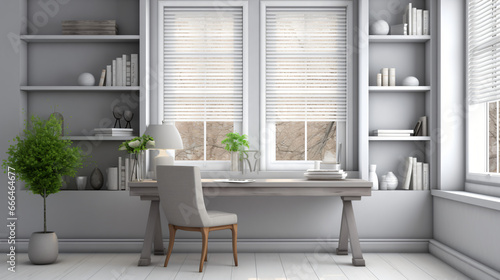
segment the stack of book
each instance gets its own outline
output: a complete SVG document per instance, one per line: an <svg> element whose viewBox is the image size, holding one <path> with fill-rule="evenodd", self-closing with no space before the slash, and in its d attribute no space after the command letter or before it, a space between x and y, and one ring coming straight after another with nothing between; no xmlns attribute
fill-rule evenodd
<svg viewBox="0 0 500 280"><path fill-rule="evenodd" d="M396 86L396 69L394 68L382 68L380 72L381 73L377 73L377 86Z"/></svg>
<svg viewBox="0 0 500 280"><path fill-rule="evenodd" d="M95 128L94 131L94 135L97 136L132 136L133 134L133 129L131 128Z"/></svg>
<svg viewBox="0 0 500 280"><path fill-rule="evenodd" d="M395 129L397 130L386 129L377 129L379 130L374 130L373 133L374 136L385 137L408 137L414 134L414 130L401 130Z"/></svg>
<svg viewBox="0 0 500 280"><path fill-rule="evenodd" d="M411 4L413 3L409 3L406 7L403 17L403 23L398 25L391 26L390 31L390 35L429 35L429 10L418 9Z"/></svg>
<svg viewBox="0 0 500 280"><path fill-rule="evenodd" d="M62 34L65 35L117 35L118 31L118 27L115 20L71 20L67 21L62 21Z"/></svg>
<svg viewBox="0 0 500 280"><path fill-rule="evenodd" d="M344 179L347 177L347 173L345 172L341 169L308 169L306 173L304 173L304 176L309 180L339 180Z"/></svg>
<svg viewBox="0 0 500 280"><path fill-rule="evenodd" d="M418 162L416 157L408 157L406 160L405 170L405 174L403 185L403 189L408 190L429 190L430 186L429 167L429 163Z"/></svg>
<svg viewBox="0 0 500 280"><path fill-rule="evenodd" d="M102 69L99 86L139 86L138 78L139 73L138 54L123 54L122 56L117 58L113 60L111 64L106 66L106 69Z"/></svg>
<svg viewBox="0 0 500 280"><path fill-rule="evenodd" d="M423 117L420 117L415 126L414 131L414 136L428 136L427 123L427 117L425 116L421 116Z"/></svg>

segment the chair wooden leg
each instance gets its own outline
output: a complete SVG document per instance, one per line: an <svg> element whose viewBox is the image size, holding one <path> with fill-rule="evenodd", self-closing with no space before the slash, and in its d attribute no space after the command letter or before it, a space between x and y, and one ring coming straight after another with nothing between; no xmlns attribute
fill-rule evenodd
<svg viewBox="0 0 500 280"><path fill-rule="evenodd" d="M169 241L168 252L165 260L164 267L167 267L169 260L170 257L173 249L175 237L176 231L176 229L174 225L169 224Z"/></svg>
<svg viewBox="0 0 500 280"><path fill-rule="evenodd" d="M204 263L205 258L206 260L208 245L208 240L209 228L207 227L203 227L205 228L201 228L202 238L202 250L200 264L199 268L199 272L202 272Z"/></svg>
<svg viewBox="0 0 500 280"><path fill-rule="evenodd" d="M237 224L233 224L231 229L232 233L232 241L233 253L235 266L238 266L237 248Z"/></svg>

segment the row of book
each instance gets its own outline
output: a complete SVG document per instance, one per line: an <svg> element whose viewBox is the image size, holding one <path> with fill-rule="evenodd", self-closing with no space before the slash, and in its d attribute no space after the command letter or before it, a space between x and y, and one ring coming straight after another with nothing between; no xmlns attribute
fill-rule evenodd
<svg viewBox="0 0 500 280"><path fill-rule="evenodd" d="M133 136L133 129L131 128L95 128L94 131L94 135L97 136Z"/></svg>
<svg viewBox="0 0 500 280"><path fill-rule="evenodd" d="M394 68L382 68L380 73L377 74L377 86L396 86L396 69Z"/></svg>
<svg viewBox="0 0 500 280"><path fill-rule="evenodd" d="M66 21L62 21L62 34L65 35L117 35L118 31L118 27L115 20L70 20Z"/></svg>
<svg viewBox="0 0 500 280"><path fill-rule="evenodd" d="M402 189L407 190L430 190L429 163L418 162L416 157L408 157L406 160L404 178Z"/></svg>
<svg viewBox="0 0 500 280"><path fill-rule="evenodd" d="M381 129L373 130L372 133L373 136L386 137L398 137L421 136L428 136L427 121L427 116L424 116L420 117L416 124L414 129Z"/></svg>
<svg viewBox="0 0 500 280"><path fill-rule="evenodd" d="M413 7L412 3L409 3L406 7L403 16L403 23L398 25L391 26L390 31L390 35L429 35L429 11Z"/></svg>
<svg viewBox="0 0 500 280"><path fill-rule="evenodd" d="M113 60L111 65L107 65L105 69L102 70L100 79L99 86L139 86L139 67L138 54L123 54L122 56L117 58Z"/></svg>

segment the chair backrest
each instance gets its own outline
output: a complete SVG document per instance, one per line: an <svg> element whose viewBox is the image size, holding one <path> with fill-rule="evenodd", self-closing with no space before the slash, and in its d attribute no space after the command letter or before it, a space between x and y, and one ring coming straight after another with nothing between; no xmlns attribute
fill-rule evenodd
<svg viewBox="0 0 500 280"><path fill-rule="evenodd" d="M203 198L203 193L202 188L200 171L198 167L190 166L168 166L157 166L157 172L158 190L160 198L160 203L163 209L169 223L177 226L198 227L203 227L208 221L208 216Z"/></svg>

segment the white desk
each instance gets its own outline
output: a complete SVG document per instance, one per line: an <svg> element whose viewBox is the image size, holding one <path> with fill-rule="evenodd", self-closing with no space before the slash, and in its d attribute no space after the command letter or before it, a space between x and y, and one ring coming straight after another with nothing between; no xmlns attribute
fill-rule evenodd
<svg viewBox="0 0 500 280"><path fill-rule="evenodd" d="M361 196L371 196L371 191L372 183L367 181L356 179L339 180L335 181L292 179L258 179L254 182L244 184L215 182L214 179L202 179L202 183L204 196L318 196L340 196L343 202L343 207L339 240L339 244L336 253L340 255L348 255L348 239L350 240L352 253L353 257L351 262L356 266L364 266L365 264L359 242L358 234L352 204L352 200L361 200ZM154 251L155 255L165 255L165 250L163 244L159 211L159 198L156 181L144 181L140 182L129 182L130 196L140 196L141 200L151 200L149 213L141 256L138 265L143 266L149 265L151 261L151 248L154 244Z"/></svg>

